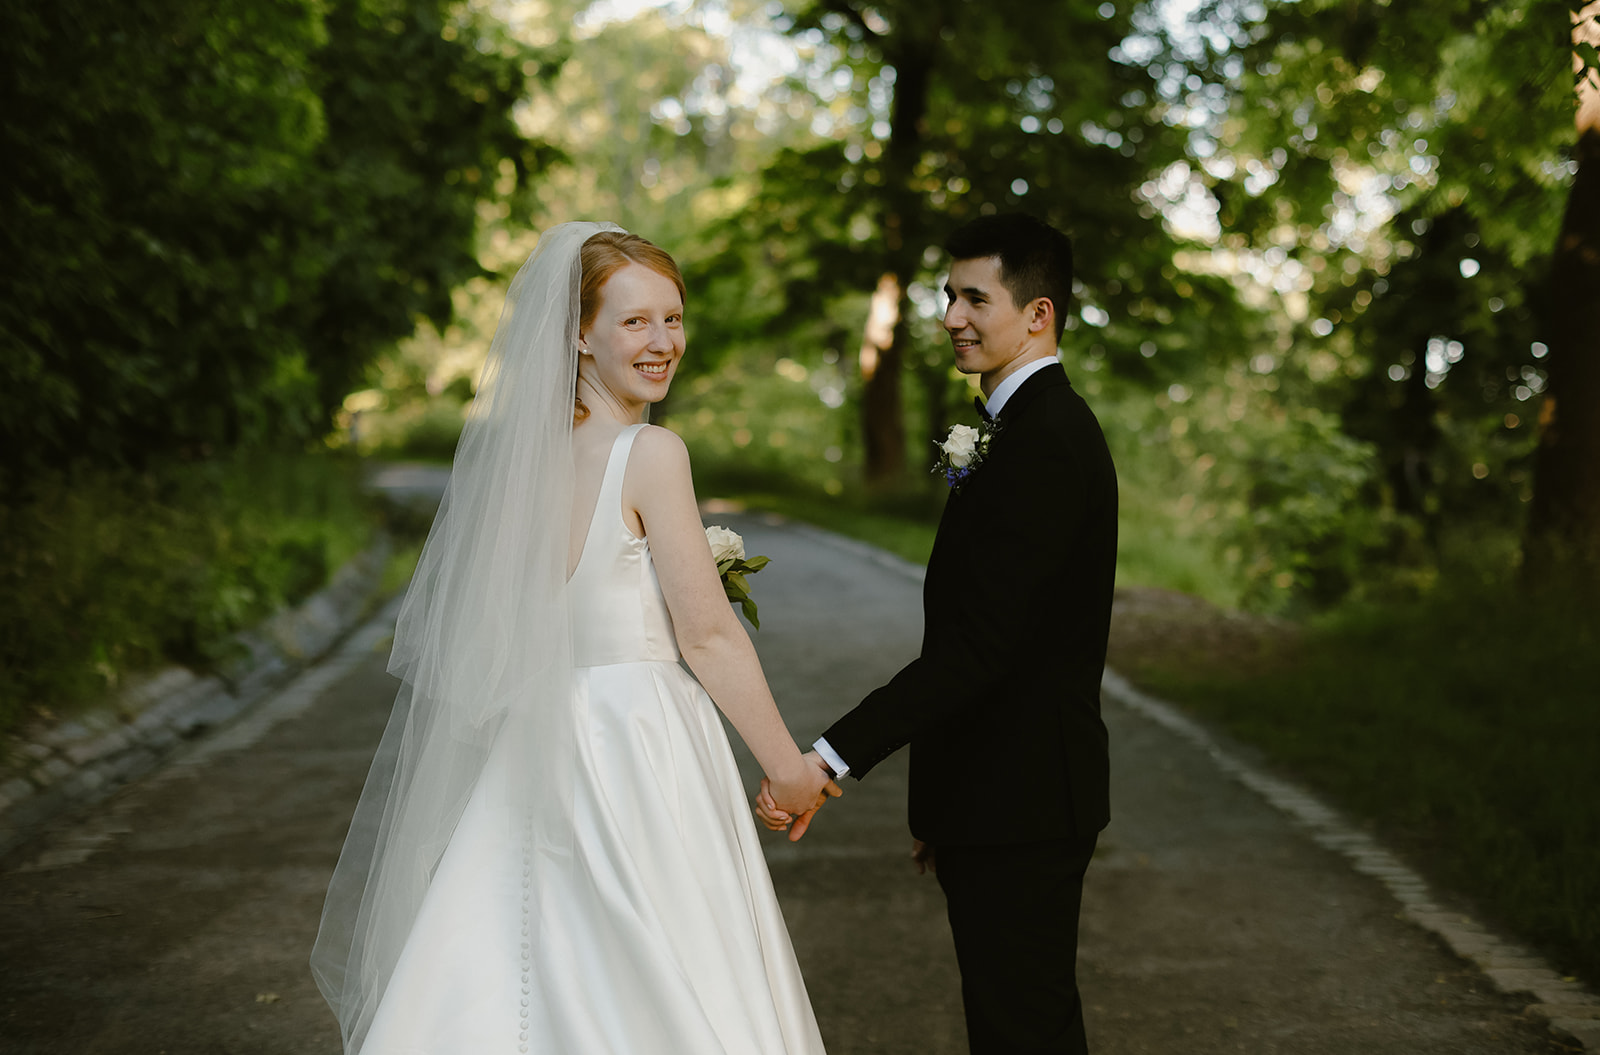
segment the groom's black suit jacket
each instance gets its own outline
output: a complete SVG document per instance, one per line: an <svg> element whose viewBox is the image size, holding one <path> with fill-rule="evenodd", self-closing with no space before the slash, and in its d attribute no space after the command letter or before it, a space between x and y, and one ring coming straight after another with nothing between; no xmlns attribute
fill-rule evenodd
<svg viewBox="0 0 1600 1055"><path fill-rule="evenodd" d="M1115 570L1117 489L1114 469L1099 423L1059 366L1052 365L1029 377L1005 403L987 457L948 499L927 569L924 593L925 634L920 655L823 734L857 779L902 745L912 745L909 809L912 835L934 844L992 844L1090 836L1109 822L1107 737L1099 706Z"/></svg>

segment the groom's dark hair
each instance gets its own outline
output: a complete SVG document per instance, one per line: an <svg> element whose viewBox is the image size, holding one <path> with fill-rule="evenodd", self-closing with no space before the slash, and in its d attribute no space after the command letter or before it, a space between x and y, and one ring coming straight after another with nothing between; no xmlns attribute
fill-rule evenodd
<svg viewBox="0 0 1600 1055"><path fill-rule="evenodd" d="M1028 214L1012 213L981 216L960 227L947 237L944 248L953 260L999 258L1000 281L1019 308L1038 298L1048 298L1054 306L1056 337L1058 343L1063 332L1073 281L1071 241L1066 235L1048 224Z"/></svg>

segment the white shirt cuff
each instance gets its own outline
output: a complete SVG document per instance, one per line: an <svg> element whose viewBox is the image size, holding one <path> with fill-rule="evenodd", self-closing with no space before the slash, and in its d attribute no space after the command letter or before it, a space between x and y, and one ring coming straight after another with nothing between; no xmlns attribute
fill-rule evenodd
<svg viewBox="0 0 1600 1055"><path fill-rule="evenodd" d="M849 767L823 738L818 738L812 746L833 771L835 778L845 777L849 771Z"/></svg>

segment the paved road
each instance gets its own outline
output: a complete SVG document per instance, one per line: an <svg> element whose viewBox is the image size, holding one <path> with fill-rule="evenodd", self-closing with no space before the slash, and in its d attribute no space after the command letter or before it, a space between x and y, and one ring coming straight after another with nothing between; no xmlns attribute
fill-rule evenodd
<svg viewBox="0 0 1600 1055"><path fill-rule="evenodd" d="M337 1031L305 968L324 887L394 690L383 670L383 628L374 626L259 712L0 863L0 1050L17 1055L127 1053L194 1055L338 1052ZM1096 1053L1292 1053L1296 1055L1501 1055L1565 1050L1429 935L1398 918L1398 906L1376 881L1359 876L1218 770L1204 753L1136 715L1108 707L1114 747L1114 819L1087 882L1080 969ZM797 846L772 836L768 857L832 1055L936 1055L964 1052L958 979L936 882L911 871L904 822L905 764L897 757L848 789ZM809 740L841 708L890 675L915 650L920 628L917 582L860 549L805 530L729 515L709 515L744 532L751 550L775 559L754 582L765 628L756 637L767 671L796 734Z"/></svg>

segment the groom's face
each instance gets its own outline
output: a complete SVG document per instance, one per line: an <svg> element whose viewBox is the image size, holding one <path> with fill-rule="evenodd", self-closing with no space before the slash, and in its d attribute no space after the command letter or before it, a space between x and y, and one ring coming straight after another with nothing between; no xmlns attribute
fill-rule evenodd
<svg viewBox="0 0 1600 1055"><path fill-rule="evenodd" d="M999 257L954 260L945 287L948 304L943 323L952 340L957 369L965 374L995 374L1023 353L1030 337L1027 313L1016 306L1010 293L1001 282Z"/></svg>

